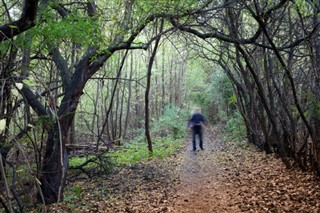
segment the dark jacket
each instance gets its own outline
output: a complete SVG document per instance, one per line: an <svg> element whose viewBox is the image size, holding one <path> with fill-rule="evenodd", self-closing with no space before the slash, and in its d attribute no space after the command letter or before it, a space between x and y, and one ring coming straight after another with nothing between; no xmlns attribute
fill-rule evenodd
<svg viewBox="0 0 320 213"><path fill-rule="evenodd" d="M196 114L193 114L189 122L189 125L187 126L200 126L204 124L205 124L205 118L203 114L199 113L194 113Z"/></svg>

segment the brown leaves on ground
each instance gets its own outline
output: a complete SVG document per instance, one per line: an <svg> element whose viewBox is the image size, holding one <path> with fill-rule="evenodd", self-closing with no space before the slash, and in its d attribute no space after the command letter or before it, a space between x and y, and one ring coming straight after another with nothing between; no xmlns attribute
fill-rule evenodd
<svg viewBox="0 0 320 213"><path fill-rule="evenodd" d="M133 166L120 168L105 177L97 177L91 180L76 181L69 184L67 190L66 197L75 196L74 189L82 188L78 199L73 199L60 204L56 204L50 207L50 211L57 212L125 212L166 212L170 211L169 205L172 201L175 192L175 188L178 184L179 180L179 175L176 169L180 161L181 154L175 154L165 159L156 159L140 163Z"/></svg>
<svg viewBox="0 0 320 213"><path fill-rule="evenodd" d="M319 182L312 174L305 172L305 173L296 168L290 170L286 169L280 159L276 159L272 154L268 156L263 153L256 153L249 150L242 150L241 153L237 151L233 160L239 164L230 167L222 176L223 176L233 189L227 192L234 194L235 200L232 202L236 205L244 212L320 212L320 191Z"/></svg>
<svg viewBox="0 0 320 213"><path fill-rule="evenodd" d="M295 168L290 170L286 169L281 161L273 155L267 155L244 143L233 143L225 141L222 137L222 132L217 129L205 132L205 151L191 152L190 137L187 142L188 146L181 152L166 158L152 160L129 167L119 169L105 177L98 177L94 179L73 182L67 185L65 202L50 206L49 212L154 212L179 212L183 213L212 212L320 212L320 192L319 181L311 174Z"/></svg>
<svg viewBox="0 0 320 213"><path fill-rule="evenodd" d="M320 190L319 179L309 172L303 172L297 168L286 169L280 158L276 158L275 155L267 155L262 152L258 152L253 146L244 146L244 144L226 142L222 139L216 138L215 142L221 149L216 151L215 163L221 170L216 177L220 187L225 193L224 197L229 199L224 201L223 209L216 209L211 212L228 212L233 207L232 212L320 212ZM216 193L221 195L221 190ZM219 136L219 134L215 133L214 134Z"/></svg>

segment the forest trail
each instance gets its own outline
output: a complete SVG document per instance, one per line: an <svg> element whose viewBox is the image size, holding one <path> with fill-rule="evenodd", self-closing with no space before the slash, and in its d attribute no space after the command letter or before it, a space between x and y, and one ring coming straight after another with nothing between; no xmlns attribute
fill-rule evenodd
<svg viewBox="0 0 320 213"><path fill-rule="evenodd" d="M224 169L216 160L219 154L223 149L221 142L221 138L218 138L217 133L207 129L204 138L204 150L199 150L197 141L197 151L192 151L192 146L191 137L189 137L189 141L185 155L180 166L180 185L177 190L176 197L173 202L173 207L172 212L198 213L205 212L241 212L237 206L230 205L232 197L227 191L229 187L225 185L220 175L224 173Z"/></svg>
<svg viewBox="0 0 320 213"><path fill-rule="evenodd" d="M130 166L118 168L110 174L94 178L73 181L68 184L66 191L65 202L51 206L50 212L87 212L152 213L176 213L255 212L297 212L320 213L320 187L319 180L309 173L301 171L295 167L287 170L280 159L271 154L267 155L244 142L230 142L218 127L214 127L205 131L204 151L192 152L190 135L184 148L176 153L163 159L153 159Z"/></svg>
<svg viewBox="0 0 320 213"><path fill-rule="evenodd" d="M304 173L299 170L294 168L290 170L286 169L280 159L278 159L273 155L267 155L254 149L254 147L250 147L245 143L240 144L228 142L223 137L222 131L217 128L213 128L206 131L203 151L192 151L191 138L184 157L180 165L180 183L173 201L171 212L178 213L190 213L239 212L311 212L320 213L320 192L319 183L313 175L309 173Z"/></svg>

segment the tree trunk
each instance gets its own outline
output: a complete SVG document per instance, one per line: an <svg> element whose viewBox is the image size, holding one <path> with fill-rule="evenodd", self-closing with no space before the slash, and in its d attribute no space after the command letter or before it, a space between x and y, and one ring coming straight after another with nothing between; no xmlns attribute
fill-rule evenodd
<svg viewBox="0 0 320 213"><path fill-rule="evenodd" d="M60 123L59 125L58 121L53 124L52 128L48 131L48 137L46 145L46 149L44 157L42 172L42 177L40 178L41 186L41 191L38 195L38 199L47 204L58 202L63 200L63 191L65 183L65 179L68 168L68 156L66 151L65 146L66 141L62 140L69 138L65 135L62 137Z"/></svg>
<svg viewBox="0 0 320 213"><path fill-rule="evenodd" d="M155 43L154 48L152 51L151 56L149 60L147 71L147 83L145 93L145 134L147 141L148 145L148 149L151 154L153 151L152 147L152 143L150 134L149 125L149 95L151 82L151 78L152 68L155 56L159 45L160 39L162 37L158 36ZM160 32L162 32L163 24L163 22L165 21L161 20Z"/></svg>
<svg viewBox="0 0 320 213"><path fill-rule="evenodd" d="M43 160L42 175L40 179L41 185L41 190L38 194L38 202L43 202L46 204L62 201L63 197L63 191L66 175L67 174L68 156L66 151L65 144L68 143L68 133L73 121L75 113L77 107L84 88L89 78L101 67L103 63L98 66L89 68L90 59L95 53L89 53L83 57L76 66L74 74L69 86L65 88L65 95L62 100L60 107L56 114L51 115L54 121L52 127L48 133L48 137L45 149L45 155ZM31 104L38 99L31 99L28 104ZM111 56L112 52L106 58L105 60ZM40 110L36 108L36 110ZM45 108L44 110L46 114Z"/></svg>
<svg viewBox="0 0 320 213"><path fill-rule="evenodd" d="M128 97L126 109L126 115L124 127L123 134L122 138L126 138L127 130L130 124L130 109L132 93L132 87L133 69L133 53L131 52L130 69L129 77L128 88Z"/></svg>

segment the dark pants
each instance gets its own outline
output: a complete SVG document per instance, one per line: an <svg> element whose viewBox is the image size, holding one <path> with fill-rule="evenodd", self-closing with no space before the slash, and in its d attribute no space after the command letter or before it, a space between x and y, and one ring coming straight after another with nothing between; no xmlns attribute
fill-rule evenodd
<svg viewBox="0 0 320 213"><path fill-rule="evenodd" d="M196 125L192 127L192 137L193 149L195 152L196 148L196 135L198 135L199 141L200 150L201 148L203 151L203 146L202 133L202 129L201 125Z"/></svg>

